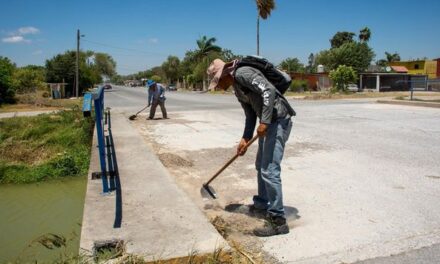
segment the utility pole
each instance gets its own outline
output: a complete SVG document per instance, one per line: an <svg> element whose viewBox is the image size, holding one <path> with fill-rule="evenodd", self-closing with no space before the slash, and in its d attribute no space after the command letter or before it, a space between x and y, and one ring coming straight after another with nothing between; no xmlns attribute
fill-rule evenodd
<svg viewBox="0 0 440 264"><path fill-rule="evenodd" d="M78 28L77 33L77 44L76 61L76 72L75 87L76 97L80 96L79 95L79 56L80 38L80 31Z"/></svg>

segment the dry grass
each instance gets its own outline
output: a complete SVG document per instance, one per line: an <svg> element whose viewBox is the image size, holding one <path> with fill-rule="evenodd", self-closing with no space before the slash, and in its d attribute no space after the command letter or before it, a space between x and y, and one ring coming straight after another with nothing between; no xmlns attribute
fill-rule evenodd
<svg viewBox="0 0 440 264"><path fill-rule="evenodd" d="M82 98L66 99L57 99L55 100L46 96L45 92L37 91L39 92L27 94L20 94L16 95L17 104L9 104L0 106L0 113L9 112L39 111L46 110L68 109L74 107L82 107Z"/></svg>

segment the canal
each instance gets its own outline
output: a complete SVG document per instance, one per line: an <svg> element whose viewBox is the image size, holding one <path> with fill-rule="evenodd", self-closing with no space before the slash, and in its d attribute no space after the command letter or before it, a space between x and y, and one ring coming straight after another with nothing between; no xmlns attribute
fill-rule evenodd
<svg viewBox="0 0 440 264"><path fill-rule="evenodd" d="M72 256L78 254L85 193L87 181L85 177L79 177L33 184L13 185L0 185L0 263L9 262L51 262L61 257ZM66 246L51 242L44 238L54 238L53 234L66 241ZM46 248L51 246L53 249Z"/></svg>

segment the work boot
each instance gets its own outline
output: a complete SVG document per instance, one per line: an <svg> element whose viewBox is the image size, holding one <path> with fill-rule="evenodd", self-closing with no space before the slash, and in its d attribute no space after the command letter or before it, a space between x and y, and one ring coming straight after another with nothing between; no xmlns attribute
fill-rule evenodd
<svg viewBox="0 0 440 264"><path fill-rule="evenodd" d="M267 211L266 209L262 209L258 208L254 205L250 205L249 208L249 212L250 216L262 219L267 219Z"/></svg>
<svg viewBox="0 0 440 264"><path fill-rule="evenodd" d="M263 228L255 228L253 231L254 235L258 236L259 237L267 237L276 235L285 234L289 233L289 228L286 222L286 219L282 216L270 216L268 221Z"/></svg>

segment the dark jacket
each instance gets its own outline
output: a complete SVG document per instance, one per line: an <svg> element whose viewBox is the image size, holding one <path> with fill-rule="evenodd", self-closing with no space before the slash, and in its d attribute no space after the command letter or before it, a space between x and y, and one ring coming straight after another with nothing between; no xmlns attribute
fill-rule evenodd
<svg viewBox="0 0 440 264"><path fill-rule="evenodd" d="M243 138L249 139L252 137L256 123L256 118L258 117L261 123L270 124L278 119L289 118L295 115L294 111L287 101L267 79L259 70L248 66L238 67L234 73L235 82L233 86L236 97L243 107L246 117L245 132L244 130Z"/></svg>

